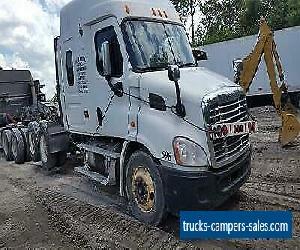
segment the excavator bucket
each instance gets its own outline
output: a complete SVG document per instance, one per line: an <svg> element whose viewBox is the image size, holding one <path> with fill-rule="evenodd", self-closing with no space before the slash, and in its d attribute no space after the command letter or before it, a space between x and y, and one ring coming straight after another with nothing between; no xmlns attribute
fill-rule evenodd
<svg viewBox="0 0 300 250"><path fill-rule="evenodd" d="M285 111L283 111L282 114L282 126L279 137L279 141L281 142L282 146L285 146L294 141L298 136L300 132L300 119L299 115L290 113Z"/></svg>

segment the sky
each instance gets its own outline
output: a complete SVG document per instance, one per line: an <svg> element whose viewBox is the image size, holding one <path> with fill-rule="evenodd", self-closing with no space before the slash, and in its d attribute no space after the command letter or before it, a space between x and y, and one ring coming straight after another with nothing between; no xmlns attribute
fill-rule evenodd
<svg viewBox="0 0 300 250"><path fill-rule="evenodd" d="M59 12L62 7L71 0L0 0L0 66L6 69L14 68L19 69L30 69L33 75L34 79L39 79L45 86L44 91L49 99L55 94L55 69L54 62L53 41L54 37L59 35Z"/></svg>
<svg viewBox="0 0 300 250"><path fill-rule="evenodd" d="M59 13L61 8L72 0L0 0L0 66L5 69L9 69L13 68L20 69L30 69L35 80L39 80L45 85L44 92L48 98L52 98L55 93L55 70L53 44L53 38L59 35Z"/></svg>

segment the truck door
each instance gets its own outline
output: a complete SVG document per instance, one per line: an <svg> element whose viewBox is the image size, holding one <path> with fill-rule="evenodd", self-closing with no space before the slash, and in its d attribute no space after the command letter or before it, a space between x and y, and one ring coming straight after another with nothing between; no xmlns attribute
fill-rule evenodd
<svg viewBox="0 0 300 250"><path fill-rule="evenodd" d="M83 126L85 121L83 116L83 112L82 99L82 94L78 88L76 77L76 71L75 67L76 63L76 55L77 53L75 43L72 38L62 42L59 55L60 59L60 65L59 65L61 73L60 78L61 76L61 93L62 109L64 116L64 122L67 127L70 131L79 131Z"/></svg>
<svg viewBox="0 0 300 250"><path fill-rule="evenodd" d="M91 84L91 89L89 101L89 108L91 115L90 128L93 133L98 133L101 135L119 137L124 138L128 132L128 114L129 100L128 96L119 97L115 96L108 84L107 80L103 75L103 62L101 61L102 45L105 42L109 42L110 46L110 50L112 67L112 83L122 83L124 89L126 87L126 83L124 77L125 66L123 58L125 58L126 54L120 28L117 22L116 18L111 17L90 26L91 50L91 56L89 62L89 76ZM104 117L102 123L100 116Z"/></svg>

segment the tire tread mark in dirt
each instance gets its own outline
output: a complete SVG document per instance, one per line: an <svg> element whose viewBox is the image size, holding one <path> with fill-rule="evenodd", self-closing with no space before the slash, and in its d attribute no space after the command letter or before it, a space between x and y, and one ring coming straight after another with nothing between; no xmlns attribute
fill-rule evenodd
<svg viewBox="0 0 300 250"><path fill-rule="evenodd" d="M36 201L43 205L47 210L50 217L50 222L59 232L65 235L78 247L103 247L114 248L118 247L131 248L189 248L194 249L193 244L186 242L180 242L173 236L156 228L149 227L125 215L121 215L111 211L108 208L96 207L78 200L75 198L71 198L52 190L42 190L33 187L29 188L30 184L23 180L15 180L11 179L11 182L23 189L25 189L34 197ZM74 209L75 205L79 209ZM129 219L132 222L128 223Z"/></svg>
<svg viewBox="0 0 300 250"><path fill-rule="evenodd" d="M252 199L255 200L261 201L267 204L275 205L283 208L286 209L292 210L296 212L300 212L300 200L284 195L279 195L281 194L269 192L254 188L244 187L242 190L248 193L249 191L255 194L257 196L253 196Z"/></svg>
<svg viewBox="0 0 300 250"><path fill-rule="evenodd" d="M286 197L284 198L288 200L292 200L294 199L296 203L300 203L300 184L288 183L282 183L276 182L278 183L267 182L255 180L251 180L251 182L246 183L244 187L243 188L253 189L270 193L271 194L275 194L282 195L282 197Z"/></svg>

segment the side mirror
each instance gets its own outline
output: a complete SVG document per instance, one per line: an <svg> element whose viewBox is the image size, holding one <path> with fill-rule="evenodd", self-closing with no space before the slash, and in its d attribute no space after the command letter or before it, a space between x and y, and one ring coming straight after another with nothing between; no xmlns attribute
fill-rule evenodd
<svg viewBox="0 0 300 250"><path fill-rule="evenodd" d="M100 58L101 56L101 60L103 63L103 75L106 77L110 77L112 72L112 68L110 54L110 45L108 41L107 41L103 43L101 49L101 53Z"/></svg>
<svg viewBox="0 0 300 250"><path fill-rule="evenodd" d="M239 58L237 60L236 58L233 62L234 79L234 81L237 85L238 84L240 83L240 79L241 73L243 69L243 60Z"/></svg>
<svg viewBox="0 0 300 250"><path fill-rule="evenodd" d="M204 51L196 49L195 49L191 52L193 52L193 55L195 59L197 62L200 61L208 60L207 53Z"/></svg>
<svg viewBox="0 0 300 250"><path fill-rule="evenodd" d="M176 65L170 65L168 68L168 76L170 81L177 82L180 80L180 71L178 66Z"/></svg>

